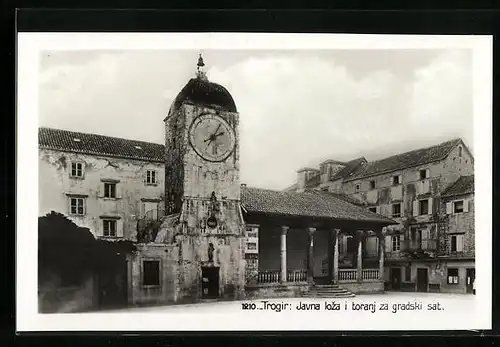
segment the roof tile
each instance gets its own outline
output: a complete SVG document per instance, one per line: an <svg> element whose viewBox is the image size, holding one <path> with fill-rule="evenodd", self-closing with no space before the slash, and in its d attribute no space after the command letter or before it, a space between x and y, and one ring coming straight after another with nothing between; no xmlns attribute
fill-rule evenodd
<svg viewBox="0 0 500 347"><path fill-rule="evenodd" d="M448 187L445 190L442 194L443 197L470 194L474 193L474 175L467 176L461 176L453 183Z"/></svg>
<svg viewBox="0 0 500 347"><path fill-rule="evenodd" d="M326 218L340 220L369 221L387 225L396 224L393 220L371 212L365 208L353 204L328 192L323 192L315 190L309 190L302 193L277 191L247 187L242 187L241 192L241 201L244 208L248 212L295 216Z"/></svg>
<svg viewBox="0 0 500 347"><path fill-rule="evenodd" d="M347 179L351 180L401 169L425 164L440 160L447 156L450 152L462 139L454 139L433 146L419 149L395 155L379 160L368 162L363 170Z"/></svg>
<svg viewBox="0 0 500 347"><path fill-rule="evenodd" d="M65 130L41 127L38 134L39 146L41 148L97 155L117 157L148 161L160 162L164 162L165 147L161 144L139 141L93 134L76 132Z"/></svg>

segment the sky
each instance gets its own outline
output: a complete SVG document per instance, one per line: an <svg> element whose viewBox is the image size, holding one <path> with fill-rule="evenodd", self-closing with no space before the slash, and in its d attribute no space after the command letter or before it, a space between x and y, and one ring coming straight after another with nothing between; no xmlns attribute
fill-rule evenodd
<svg viewBox="0 0 500 347"><path fill-rule="evenodd" d="M209 80L224 85L233 96L240 116L240 181L250 186L273 189L284 189L295 182L298 168L315 165L326 159L345 161L363 156L368 160L375 160L394 154L439 143L460 136L473 151L472 55L470 50L395 50L210 50L202 51ZM199 51L190 50L114 51L45 51L40 58L39 83L39 125L43 126L160 143L164 143L163 121L173 100L182 88L195 74Z"/></svg>

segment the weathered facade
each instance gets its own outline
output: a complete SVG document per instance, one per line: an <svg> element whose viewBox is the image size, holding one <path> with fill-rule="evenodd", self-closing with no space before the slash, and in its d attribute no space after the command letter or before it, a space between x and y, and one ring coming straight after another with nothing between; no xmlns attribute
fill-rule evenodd
<svg viewBox="0 0 500 347"><path fill-rule="evenodd" d="M362 292L380 292L384 290L385 226L396 224L394 220L368 210L346 195L312 190L304 186L301 192L286 193L247 187L239 183L239 113L227 89L205 78L202 60L196 78L191 79L176 97L165 119L165 145L43 128L39 130L40 158L40 215L53 210L66 214L78 225L88 227L96 237L133 240L138 250L127 257L122 277L126 282L128 303L135 305L159 304L221 298L230 299L324 294L346 296ZM316 175L313 170L304 174L304 183ZM342 163L329 163L338 166L334 169L342 172Z"/></svg>
<svg viewBox="0 0 500 347"><path fill-rule="evenodd" d="M474 174L474 159L462 140L455 139L431 147L420 149L371 162L361 158L345 163L330 160L322 163L316 174L309 168L310 176L304 177L302 169L298 171L298 182L287 190L298 191L305 189L324 190L346 195L373 212L389 217L399 223L388 227L385 242L386 261L385 276L386 287L397 290L466 292L465 286L460 287L449 283L448 268L457 269L456 261L468 261L460 267L459 275L462 283L471 283L474 279L474 222L471 202L473 191L464 199L468 202L458 217L451 217L444 206L451 206L444 194L451 187ZM452 238L461 248L462 238L467 243L469 252L460 252L450 256L448 247L450 230L459 236ZM366 253L372 253L374 245L366 243ZM455 275L455 269L450 272Z"/></svg>
<svg viewBox="0 0 500 347"><path fill-rule="evenodd" d="M97 237L121 238L135 240L137 221L144 217L149 211L159 209L164 203L164 173L163 146L137 141L112 138L100 135L88 134L45 128L40 128L39 133L39 215L44 215L52 210L66 214L77 225L88 228Z"/></svg>

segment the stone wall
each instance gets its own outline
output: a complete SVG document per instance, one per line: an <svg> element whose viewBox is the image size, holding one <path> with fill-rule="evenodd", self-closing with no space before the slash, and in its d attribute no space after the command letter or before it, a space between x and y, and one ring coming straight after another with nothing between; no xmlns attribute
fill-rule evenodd
<svg viewBox="0 0 500 347"><path fill-rule="evenodd" d="M440 225L442 239L440 240L442 252L443 255L449 255L463 257L475 257L475 234L474 211L474 196L470 193L469 195L457 196L444 199L441 207L442 221ZM449 242L450 234L456 234L458 233L463 234L463 252L453 253L452 254ZM461 200L468 205L468 212L454 213L453 210L453 205L451 214L447 214L447 203L452 203Z"/></svg>
<svg viewBox="0 0 500 347"><path fill-rule="evenodd" d="M278 298L294 298L301 297L303 293L307 292L309 289L309 285L302 283L301 284L295 283L288 283L284 284L271 284L249 285L245 286L245 299L255 299Z"/></svg>
<svg viewBox="0 0 500 347"><path fill-rule="evenodd" d="M129 283L129 303L133 305L147 305L173 303L177 301L176 290L178 286L177 280L178 266L177 260L178 256L178 248L173 245L154 244L143 244L137 245L137 252L132 256L129 263L131 264L128 277ZM157 286L147 286L143 285L143 261L156 260L160 262L160 284Z"/></svg>
<svg viewBox="0 0 500 347"><path fill-rule="evenodd" d="M466 288L465 284L466 280L466 269L475 267L474 261L438 261L434 262L412 262L411 267L411 283L417 283L417 268L424 268L428 269L428 281L429 285L438 283L440 292L453 293L466 293ZM447 284L447 268L458 268L459 274L459 284Z"/></svg>
<svg viewBox="0 0 500 347"><path fill-rule="evenodd" d="M165 119L166 143L166 187L167 205L174 206L170 213L178 213L182 208L182 200L184 196L207 198L214 192L221 199L239 200L240 196L239 171L239 143L237 134L235 148L230 157L223 162L209 162L200 157L193 149L189 142L189 129L194 119L204 113L217 114L226 120L238 135L238 114L192 104L185 104Z"/></svg>
<svg viewBox="0 0 500 347"><path fill-rule="evenodd" d="M128 159L107 157L40 149L39 154L39 216L45 215L53 210L64 214L79 226L89 228L92 233L97 236L102 236L102 225L101 216L110 216L119 218L117 223L118 231L125 239L136 240L136 229L137 219L142 217L146 211L143 199L157 201L161 209L163 205L164 163L146 162ZM70 196L83 197L85 201L85 214L82 216L70 214ZM104 198L103 194L104 180L114 180L117 184L116 198ZM84 164L84 178L70 178L71 162L80 162ZM147 185L145 181L146 170L155 170L157 174L157 185Z"/></svg>
<svg viewBox="0 0 500 347"><path fill-rule="evenodd" d="M79 285L62 287L58 278L54 278L41 284L38 289L38 305L40 313L59 313L82 312L96 309L98 304L97 284L93 276L89 276Z"/></svg>

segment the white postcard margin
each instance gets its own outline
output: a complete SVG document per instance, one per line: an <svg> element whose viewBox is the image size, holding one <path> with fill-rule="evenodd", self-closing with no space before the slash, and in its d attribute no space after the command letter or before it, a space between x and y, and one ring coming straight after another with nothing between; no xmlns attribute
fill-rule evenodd
<svg viewBox="0 0 500 347"><path fill-rule="evenodd" d="M116 331L260 330L264 331L283 330L470 330L491 329L492 299L492 37L474 35L385 35L319 34L173 33L18 33L17 88L17 134L16 271L16 315L18 331ZM460 300L449 299L442 295L446 310L438 312L425 311L413 312L409 311L393 314L378 312L302 312L298 311L282 312L266 311L252 312L235 309L236 305L220 303L220 309L209 311L203 309L188 314L178 308L157 313L138 312L67 314L38 314L37 278L38 162L38 77L40 52L46 50L128 50L209 49L294 49L448 49L452 48L471 49L473 53L473 75L475 180L476 294L472 306L462 305ZM379 302L395 303L397 299L390 301L386 295L381 295ZM355 302L363 302L363 296L358 296ZM279 302L289 302L285 298Z"/></svg>

